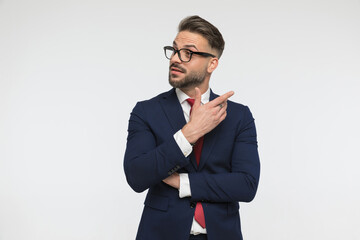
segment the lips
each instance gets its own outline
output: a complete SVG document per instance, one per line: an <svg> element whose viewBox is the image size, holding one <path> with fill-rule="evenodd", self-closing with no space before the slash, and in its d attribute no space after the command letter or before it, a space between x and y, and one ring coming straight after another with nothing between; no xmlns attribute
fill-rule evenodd
<svg viewBox="0 0 360 240"><path fill-rule="evenodd" d="M171 68L172 73L173 72L177 72L182 73L184 72L179 69L175 68Z"/></svg>
<svg viewBox="0 0 360 240"><path fill-rule="evenodd" d="M179 66L175 66L173 64L170 68L170 71L176 73L185 73L186 71L186 70Z"/></svg>

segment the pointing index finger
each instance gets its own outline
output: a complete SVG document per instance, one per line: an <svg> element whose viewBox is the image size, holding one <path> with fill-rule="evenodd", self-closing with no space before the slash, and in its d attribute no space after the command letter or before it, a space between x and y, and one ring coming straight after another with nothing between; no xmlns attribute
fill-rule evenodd
<svg viewBox="0 0 360 240"><path fill-rule="evenodd" d="M234 95L234 91L230 91L220 96L209 102L209 105L213 107L218 105L226 101L227 101L227 99Z"/></svg>

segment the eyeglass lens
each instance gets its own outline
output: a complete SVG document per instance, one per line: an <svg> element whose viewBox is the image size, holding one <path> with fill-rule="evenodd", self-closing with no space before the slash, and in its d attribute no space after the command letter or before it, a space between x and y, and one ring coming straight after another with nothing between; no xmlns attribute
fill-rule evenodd
<svg viewBox="0 0 360 240"><path fill-rule="evenodd" d="M179 57L181 61L186 62L190 61L191 57L191 52L189 50L185 49L182 49L178 51ZM166 48L165 51L166 56L169 60L170 59L175 55L175 51L174 49Z"/></svg>

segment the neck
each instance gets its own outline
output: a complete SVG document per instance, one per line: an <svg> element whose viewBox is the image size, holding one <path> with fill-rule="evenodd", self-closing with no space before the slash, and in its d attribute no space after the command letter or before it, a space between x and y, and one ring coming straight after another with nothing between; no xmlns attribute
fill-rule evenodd
<svg viewBox="0 0 360 240"><path fill-rule="evenodd" d="M191 98L193 98L194 100L196 92L195 91L195 87L198 87L200 90L201 94L203 94L208 90L209 86L209 82L205 82L205 80L203 83L197 86L193 86L188 88L180 88L181 92L182 91Z"/></svg>

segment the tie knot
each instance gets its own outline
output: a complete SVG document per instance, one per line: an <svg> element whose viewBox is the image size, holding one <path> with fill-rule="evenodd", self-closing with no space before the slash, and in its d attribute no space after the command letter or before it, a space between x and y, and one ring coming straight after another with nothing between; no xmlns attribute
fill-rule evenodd
<svg viewBox="0 0 360 240"><path fill-rule="evenodd" d="M195 99L193 99L189 98L185 100L189 103L189 105L192 107L195 101Z"/></svg>

